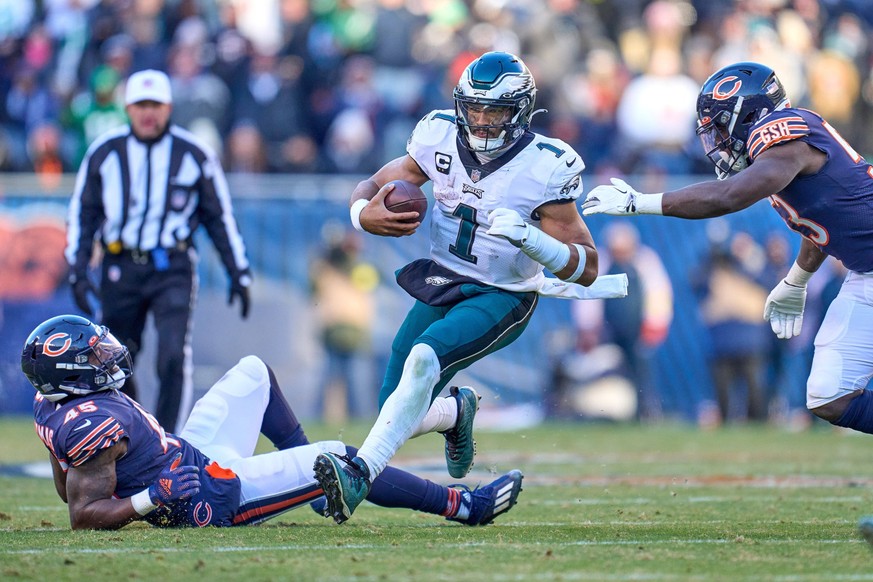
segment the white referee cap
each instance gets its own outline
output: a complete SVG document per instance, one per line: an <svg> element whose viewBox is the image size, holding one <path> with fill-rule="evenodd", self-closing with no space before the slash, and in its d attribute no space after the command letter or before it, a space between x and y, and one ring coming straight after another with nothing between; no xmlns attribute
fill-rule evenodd
<svg viewBox="0 0 873 582"><path fill-rule="evenodd" d="M172 97L169 78L166 74L160 71L152 69L148 69L135 73L129 77L126 85L125 98L125 104L128 105L143 101L153 101L166 104L172 103Z"/></svg>

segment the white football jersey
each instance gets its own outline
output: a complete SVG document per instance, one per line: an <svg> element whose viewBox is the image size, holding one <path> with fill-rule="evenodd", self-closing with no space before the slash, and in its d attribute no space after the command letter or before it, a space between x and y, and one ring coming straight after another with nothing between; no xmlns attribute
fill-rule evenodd
<svg viewBox="0 0 873 582"><path fill-rule="evenodd" d="M544 280L543 267L503 238L487 234L491 224L488 218L490 212L498 208L514 209L530 224L539 228L540 220L536 210L545 204L557 201L575 201L582 192L581 173L585 166L576 152L565 142L528 132L511 148L497 159L482 164L465 148L459 144L454 112L450 110L438 110L428 114L418 123L407 144L407 151L433 183L435 203L431 213L431 259L455 272L510 291L538 291Z"/></svg>

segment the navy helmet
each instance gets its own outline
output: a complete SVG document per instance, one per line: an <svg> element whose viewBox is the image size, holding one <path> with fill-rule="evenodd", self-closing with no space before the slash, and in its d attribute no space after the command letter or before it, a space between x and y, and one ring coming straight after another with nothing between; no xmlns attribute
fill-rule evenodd
<svg viewBox="0 0 873 582"><path fill-rule="evenodd" d="M22 371L37 391L51 401L57 401L72 395L85 395L89 393L120 388L133 371L129 350L116 339L105 326L98 325L83 317L75 315L62 315L48 319L33 330L27 339L21 355L21 365Z"/></svg>
<svg viewBox="0 0 873 582"><path fill-rule="evenodd" d="M773 111L790 105L783 86L772 69L761 64L750 62L742 62L724 67L709 78L702 87L697 102L698 127L697 131L707 155L714 164L718 178L723 179L744 169L751 163L748 153L750 127Z"/></svg>

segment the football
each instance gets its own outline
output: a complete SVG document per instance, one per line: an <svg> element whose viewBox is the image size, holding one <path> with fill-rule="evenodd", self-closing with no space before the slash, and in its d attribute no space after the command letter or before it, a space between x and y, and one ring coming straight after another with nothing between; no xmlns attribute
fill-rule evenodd
<svg viewBox="0 0 873 582"><path fill-rule="evenodd" d="M418 221L423 221L428 208L428 201L426 195L419 187L412 183L402 180L395 180L388 183L392 183L396 186L384 199L385 206L392 212L410 212L414 211L419 213Z"/></svg>

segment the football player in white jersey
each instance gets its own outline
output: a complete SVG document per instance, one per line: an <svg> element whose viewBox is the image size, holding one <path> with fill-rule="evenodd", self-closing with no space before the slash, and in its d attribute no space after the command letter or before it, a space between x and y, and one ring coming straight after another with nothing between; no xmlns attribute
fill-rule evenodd
<svg viewBox="0 0 873 582"><path fill-rule="evenodd" d="M419 185L432 180L435 203L430 215L431 257L415 261L398 272L398 283L417 300L396 335L380 395L380 415L354 459L328 454L317 457L315 472L326 494L330 513L339 524L346 520L365 497L371 483L407 439L435 430L445 434L448 471L455 478L465 477L473 463L472 425L479 397L471 387L451 388L452 398L435 398L457 372L514 341L525 329L541 295L583 298L598 275L598 256L593 239L574 202L581 193L582 159L567 143L529 131L537 91L532 74L517 55L490 51L469 64L454 91L455 110L435 110L420 120L407 143L407 154L391 161L354 189L350 200L353 226L374 235L399 237L413 234L420 224L417 212L391 213L382 202L398 178ZM561 280L543 276L544 267Z"/></svg>

